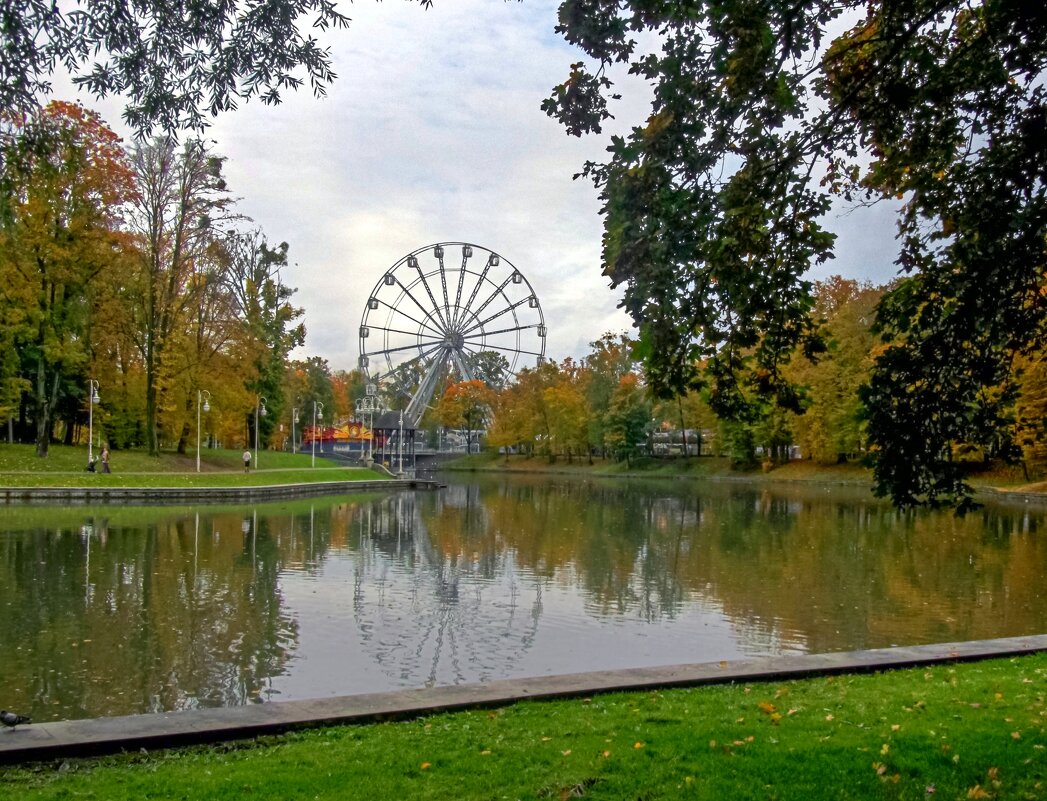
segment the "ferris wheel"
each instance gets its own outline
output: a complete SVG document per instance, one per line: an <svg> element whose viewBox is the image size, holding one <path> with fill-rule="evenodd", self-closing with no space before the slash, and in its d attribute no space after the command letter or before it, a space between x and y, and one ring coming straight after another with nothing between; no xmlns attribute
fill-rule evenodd
<svg viewBox="0 0 1047 801"><path fill-rule="evenodd" d="M459 242L447 242L420 248L401 258L383 274L371 292L359 328L360 367L373 383L382 380L408 401L404 409L404 420L416 426L441 380L456 374L460 380L481 380L498 387L524 367L535 366L544 359L547 330L538 297L524 275L502 256L478 245Z"/></svg>

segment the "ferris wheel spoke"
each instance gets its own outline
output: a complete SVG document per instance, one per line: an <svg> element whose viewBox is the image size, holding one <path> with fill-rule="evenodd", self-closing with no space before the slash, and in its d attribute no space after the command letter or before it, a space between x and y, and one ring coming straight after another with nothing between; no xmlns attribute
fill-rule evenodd
<svg viewBox="0 0 1047 801"><path fill-rule="evenodd" d="M428 308L421 303L404 283L398 278L395 279L402 292L412 301L427 318L430 317L431 313L435 310L439 318L439 323L446 328L446 323L442 318L437 304L428 285L425 281L424 276L419 272L420 278L433 305Z"/></svg>
<svg viewBox="0 0 1047 801"><path fill-rule="evenodd" d="M427 364L432 356L440 351L445 347L442 342L413 357L396 365L387 375L399 373L401 376L411 367L417 363ZM441 360L437 358L432 361L437 362ZM392 351L384 351L383 355L388 353Z"/></svg>
<svg viewBox="0 0 1047 801"><path fill-rule="evenodd" d="M529 302L530 298L525 298L508 306L500 311L481 321L477 321L476 324L461 333L465 335L482 327L488 323L506 314L514 311L525 303Z"/></svg>
<svg viewBox="0 0 1047 801"><path fill-rule="evenodd" d="M415 304L425 317L428 317L433 307L426 308L415 295L398 277L394 276L397 285L405 297L409 297L411 303ZM406 317L409 316L404 312L400 311L399 307L391 304L384 304ZM436 306L436 301L433 301L433 306ZM429 298L433 294L429 291ZM443 320L440 320L440 324L443 325ZM428 285L425 289L428 290Z"/></svg>
<svg viewBox="0 0 1047 801"><path fill-rule="evenodd" d="M482 337L487 337L507 333L518 333L530 329L536 329L539 324L528 324L526 325L520 325L492 331L479 331L475 333L467 334L463 334L462 337L465 341Z"/></svg>
<svg viewBox="0 0 1047 801"><path fill-rule="evenodd" d="M420 348L419 344L415 343L410 345L377 349L367 355L372 356L379 356L413 350L419 350ZM440 341L433 344L433 348L440 347L443 343Z"/></svg>
<svg viewBox="0 0 1047 801"><path fill-rule="evenodd" d="M472 252L470 247L468 250L463 245L463 255L460 270L455 302L454 313L451 322L452 327L457 326L463 311L460 305L465 276L467 271L467 264Z"/></svg>
<svg viewBox="0 0 1047 801"><path fill-rule="evenodd" d="M512 275L508 276L484 302L473 312L473 316L478 318L481 313L484 309L500 295L504 295L504 289L512 281Z"/></svg>
<svg viewBox="0 0 1047 801"><path fill-rule="evenodd" d="M480 352L491 350L498 350L510 353L518 353L527 355L544 356L543 352L527 350L525 349L490 343L484 343L484 346Z"/></svg>
<svg viewBox="0 0 1047 801"><path fill-rule="evenodd" d="M402 334L411 337L425 337L437 341L443 341L444 337L442 333L433 334L429 334L417 331L409 331L385 327L376 327L374 330L381 332L389 333Z"/></svg>
<svg viewBox="0 0 1047 801"><path fill-rule="evenodd" d="M443 249L441 246L436 252L438 263L444 301L444 308L446 312L445 324L449 330L451 327L451 315L445 269Z"/></svg>
<svg viewBox="0 0 1047 801"><path fill-rule="evenodd" d="M390 309L394 313L403 317L419 325L420 328L426 328L433 332L433 336L442 338L446 334L441 330L434 327L428 322L424 320L419 320L396 307L383 301L378 302ZM380 326L376 326L376 330L383 328ZM410 335L414 335L413 331Z"/></svg>
<svg viewBox="0 0 1047 801"><path fill-rule="evenodd" d="M494 265L494 254L489 258L472 289L470 296L462 310L462 315L455 322L456 324L462 320L467 312L472 306L481 287L487 279L487 276L490 270Z"/></svg>

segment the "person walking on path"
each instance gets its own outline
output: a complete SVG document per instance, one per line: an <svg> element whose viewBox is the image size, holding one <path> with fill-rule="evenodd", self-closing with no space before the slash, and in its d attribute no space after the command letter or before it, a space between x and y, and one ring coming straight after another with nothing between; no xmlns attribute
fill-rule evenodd
<svg viewBox="0 0 1047 801"><path fill-rule="evenodd" d="M249 470L252 458L250 450L245 450L243 454L244 469L245 473L250 471Z"/></svg>
<svg viewBox="0 0 1047 801"><path fill-rule="evenodd" d="M100 455L101 467L101 472L105 474L111 473L110 464L110 454L107 445L104 445Z"/></svg>

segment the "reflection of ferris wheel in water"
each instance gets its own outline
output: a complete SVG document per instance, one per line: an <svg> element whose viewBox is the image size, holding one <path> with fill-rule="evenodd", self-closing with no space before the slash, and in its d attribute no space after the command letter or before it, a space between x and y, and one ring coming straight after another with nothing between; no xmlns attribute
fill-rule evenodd
<svg viewBox="0 0 1047 801"><path fill-rule="evenodd" d="M479 379L495 385L502 384L523 367L535 366L543 360L547 330L538 297L523 274L497 253L469 243L449 242L416 249L389 268L371 291L359 328L360 366L373 382L381 377L412 398L404 411L404 421L416 426L442 378L454 372L463 380Z"/></svg>

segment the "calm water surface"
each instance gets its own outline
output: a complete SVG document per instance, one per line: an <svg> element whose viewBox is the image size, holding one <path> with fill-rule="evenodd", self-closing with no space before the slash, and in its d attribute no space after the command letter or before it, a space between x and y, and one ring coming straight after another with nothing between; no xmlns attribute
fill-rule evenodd
<svg viewBox="0 0 1047 801"><path fill-rule="evenodd" d="M447 490L240 507L68 509L4 508L0 518L0 701L38 721L294 699L567 672L973 639L1047 632L1047 515L1043 506L993 505L960 519L947 514L899 513L860 490L811 488L764 489L738 484L495 478L451 482Z"/></svg>

